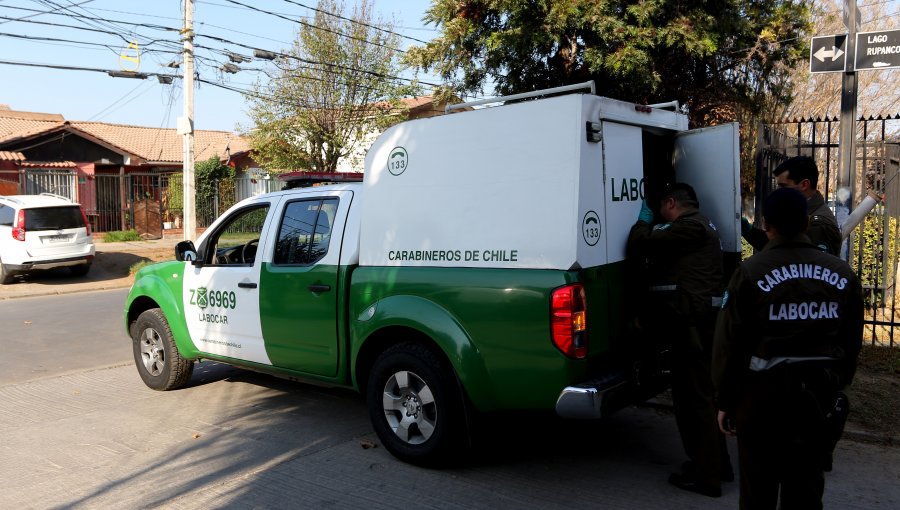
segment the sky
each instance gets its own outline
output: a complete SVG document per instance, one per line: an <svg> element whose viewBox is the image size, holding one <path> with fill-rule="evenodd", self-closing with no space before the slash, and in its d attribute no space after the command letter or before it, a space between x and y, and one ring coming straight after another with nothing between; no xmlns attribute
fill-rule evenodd
<svg viewBox="0 0 900 510"><path fill-rule="evenodd" d="M135 60L122 59L119 55L136 56L136 51L126 41L138 40L140 52L139 72L181 75L180 69L166 68L165 63L178 60L179 33L134 25L158 25L178 29L182 26L182 2L178 0L0 0L0 61L111 70L135 70ZM13 110L62 114L67 120L175 128L178 117L183 115L183 100L180 79L171 85L161 84L154 76L144 80L110 77L107 73L0 64L0 104L6 104ZM312 16L317 0L239 0L238 3L277 13L289 19L258 12L228 0L195 0L194 17L195 33L222 38L237 44L219 43L209 39L197 38L195 43L213 46L249 56L253 51L239 45L282 52L289 47L300 25L296 20ZM239 126L249 127L245 99L240 93L201 83L194 94L194 129L235 131ZM421 20L431 0L373 0L374 11L384 19L395 21L395 31L409 37L401 39L403 48L419 43L410 38L427 41L438 35L434 25L424 26ZM201 78L246 90L260 74L249 70L229 75L203 63L197 68ZM173 40L172 53L148 51L140 47L163 49L157 39ZM254 61L243 66L262 67L265 61ZM60 13L82 16L40 14L58 9ZM355 0L345 0L348 15ZM71 25L80 29L48 25L40 23ZM433 77L419 76L423 81L436 81ZM220 53L216 58L221 62L228 62ZM204 56L204 50L197 49L198 56Z"/></svg>

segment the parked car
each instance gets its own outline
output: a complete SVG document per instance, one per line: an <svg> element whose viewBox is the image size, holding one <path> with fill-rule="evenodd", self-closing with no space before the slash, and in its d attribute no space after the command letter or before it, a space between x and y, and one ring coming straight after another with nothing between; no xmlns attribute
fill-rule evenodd
<svg viewBox="0 0 900 510"><path fill-rule="evenodd" d="M68 267L72 274L82 276L88 273L94 258L95 250L86 216L80 205L62 196L44 193L39 195L22 195L0 196L0 284L11 284L17 275L23 275L35 270Z"/></svg>

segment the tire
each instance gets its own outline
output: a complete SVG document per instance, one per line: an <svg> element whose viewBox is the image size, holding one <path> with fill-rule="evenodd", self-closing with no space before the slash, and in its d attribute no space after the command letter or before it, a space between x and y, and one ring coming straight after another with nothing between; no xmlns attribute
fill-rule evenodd
<svg viewBox="0 0 900 510"><path fill-rule="evenodd" d="M13 274L7 271L6 266L3 265L2 261L0 261L0 284L5 285L13 283L15 279Z"/></svg>
<svg viewBox="0 0 900 510"><path fill-rule="evenodd" d="M74 266L69 266L69 270L72 275L77 276L85 276L89 271L91 267L90 263L82 264Z"/></svg>
<svg viewBox="0 0 900 510"><path fill-rule="evenodd" d="M378 357L370 374L367 389L367 405L374 429L387 450L400 460L425 467L440 467L457 460L468 450L469 440L464 400L457 378L448 363L423 345L414 343L402 343L388 349Z"/></svg>
<svg viewBox="0 0 900 510"><path fill-rule="evenodd" d="M191 377L194 365L193 361L183 358L177 350L169 325L160 309L156 308L145 311L140 315L132 328L133 352L136 367L142 379L147 386L155 390L164 391L178 389L187 385Z"/></svg>

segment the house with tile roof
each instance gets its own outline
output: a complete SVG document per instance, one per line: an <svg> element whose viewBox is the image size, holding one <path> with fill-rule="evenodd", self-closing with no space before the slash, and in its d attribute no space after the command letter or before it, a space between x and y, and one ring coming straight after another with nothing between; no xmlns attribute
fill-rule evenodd
<svg viewBox="0 0 900 510"><path fill-rule="evenodd" d="M0 104L0 194L27 194L50 192L65 196L82 204L98 230L116 230L128 227L127 208L139 197L156 199L163 207L164 195L160 189L171 175L182 172L183 137L170 128L158 128L94 122L69 121L59 114L17 111ZM195 161L204 161L214 156L239 171L256 166L250 155L250 146L245 139L232 132L197 130L194 137Z"/></svg>

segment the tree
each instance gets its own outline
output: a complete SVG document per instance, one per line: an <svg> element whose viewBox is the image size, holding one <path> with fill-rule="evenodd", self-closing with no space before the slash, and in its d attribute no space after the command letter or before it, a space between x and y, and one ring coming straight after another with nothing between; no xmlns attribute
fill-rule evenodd
<svg viewBox="0 0 900 510"><path fill-rule="evenodd" d="M381 20L374 21L370 0L362 0L348 17L344 16L344 5L331 0L319 0L312 23L302 23L292 47L274 60L275 68L266 82L257 82L253 92L247 96L253 128L248 133L256 161L272 170L303 170L334 173L340 158L350 154L369 132L379 130L405 119L399 98L416 93L415 85L405 84L397 77L403 68L399 61L399 36L391 31L392 25Z"/></svg>
<svg viewBox="0 0 900 510"><path fill-rule="evenodd" d="M480 93L491 80L497 94L503 95L593 80L601 95L642 103L653 103L677 99L689 106L693 124L706 124L736 119L742 110L756 115L773 104L790 100L791 85L787 78L794 65L805 58L807 49L805 34L809 27L809 12L805 2L796 0L736 0L717 2L698 0L644 0L639 2L616 0L546 0L525 2L513 0L435 0L423 20L442 29L439 37L425 45L409 50L407 61L427 71L433 71L449 82L443 93Z"/></svg>

